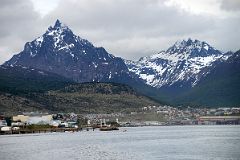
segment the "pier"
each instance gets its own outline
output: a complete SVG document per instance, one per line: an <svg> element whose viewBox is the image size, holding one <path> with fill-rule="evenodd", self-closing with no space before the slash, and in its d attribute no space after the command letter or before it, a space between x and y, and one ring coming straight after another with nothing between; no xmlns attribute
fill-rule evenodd
<svg viewBox="0 0 240 160"><path fill-rule="evenodd" d="M77 132L82 130L83 129L75 128L53 128L37 129L28 129L23 128L16 130L12 130L12 129L8 131L1 131L0 133L1 135L10 134L23 134L38 133L45 133L60 132Z"/></svg>

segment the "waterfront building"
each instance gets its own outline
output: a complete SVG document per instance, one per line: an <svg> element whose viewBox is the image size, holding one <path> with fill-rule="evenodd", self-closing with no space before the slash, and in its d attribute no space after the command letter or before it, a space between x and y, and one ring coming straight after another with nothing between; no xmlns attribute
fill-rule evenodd
<svg viewBox="0 0 240 160"><path fill-rule="evenodd" d="M29 116L28 121L26 121L30 124L50 124L50 123L53 119L52 115L40 115L38 116Z"/></svg>
<svg viewBox="0 0 240 160"><path fill-rule="evenodd" d="M198 124L205 124L209 125L220 124L240 124L240 116L202 116L198 118Z"/></svg>
<svg viewBox="0 0 240 160"><path fill-rule="evenodd" d="M20 115L16 115L18 116L13 116L12 119L14 122L21 122L26 123L28 121L29 117L30 116Z"/></svg>
<svg viewBox="0 0 240 160"><path fill-rule="evenodd" d="M6 126L7 126L7 124L6 120L0 120L0 128Z"/></svg>
<svg viewBox="0 0 240 160"><path fill-rule="evenodd" d="M25 126L26 123L20 122L12 122L11 125L13 127L21 127Z"/></svg>
<svg viewBox="0 0 240 160"><path fill-rule="evenodd" d="M30 116L22 115L16 115L18 116L13 116L12 119L15 126L16 121L17 122L19 122L27 124L49 124L53 119L52 115L28 115Z"/></svg>

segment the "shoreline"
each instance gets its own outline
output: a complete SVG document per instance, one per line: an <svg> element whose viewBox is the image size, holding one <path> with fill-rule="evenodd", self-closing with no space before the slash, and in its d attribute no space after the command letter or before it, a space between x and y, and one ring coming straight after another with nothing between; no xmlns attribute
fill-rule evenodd
<svg viewBox="0 0 240 160"><path fill-rule="evenodd" d="M96 129L88 128L53 128L47 128L45 129L37 129L33 130L27 129L13 130L6 132L0 132L0 136L3 135L26 135L30 134L51 133L71 133L87 131L87 132L91 131L89 132L96 131L100 131ZM222 124L220 125L154 125L136 126L126 126L120 127L118 128L122 128L125 130L119 130L119 132L126 131L125 128L140 128L147 127L145 128L152 127L157 127L155 128L162 127L197 127L204 126L208 127L213 126L240 126L239 124ZM110 130L109 132L111 132ZM117 132L116 130L115 132Z"/></svg>

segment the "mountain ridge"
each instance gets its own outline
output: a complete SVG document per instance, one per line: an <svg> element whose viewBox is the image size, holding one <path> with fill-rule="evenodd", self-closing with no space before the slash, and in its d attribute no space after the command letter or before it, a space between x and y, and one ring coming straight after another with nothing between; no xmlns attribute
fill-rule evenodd
<svg viewBox="0 0 240 160"><path fill-rule="evenodd" d="M160 102L163 102L171 104L180 104L173 99L185 101L179 97L184 97L183 95L188 93L202 83L205 79L213 74L212 70L213 70L215 66L220 65L227 61L229 57L233 57L234 53L230 52L224 53L216 49L204 41L194 40L190 39L178 41L164 51L148 56L140 58L138 61L125 60L109 53L102 47L96 47L90 42L75 35L68 26L57 20L54 25L49 27L47 31L41 36L25 44L23 51L18 54L13 56L10 60L5 62L2 66L12 67L21 66L32 68L56 74L76 83L95 82L111 82L125 84L129 85L144 95L151 97Z"/></svg>
<svg viewBox="0 0 240 160"><path fill-rule="evenodd" d="M202 41L189 39L186 42L185 40L176 42L173 46L169 47L166 51L162 51L158 53L153 55L140 58L138 61L125 61L128 67L130 72L137 74L141 79L145 81L146 84L159 88L169 86L176 84L181 81L185 82L189 86L187 87L192 87L197 84L204 74L201 72L204 71L206 75L207 67L210 67L215 61L220 60L225 60L231 55L223 53L220 51L215 49L205 42L200 42ZM181 87L185 85L184 83L180 83L177 87Z"/></svg>

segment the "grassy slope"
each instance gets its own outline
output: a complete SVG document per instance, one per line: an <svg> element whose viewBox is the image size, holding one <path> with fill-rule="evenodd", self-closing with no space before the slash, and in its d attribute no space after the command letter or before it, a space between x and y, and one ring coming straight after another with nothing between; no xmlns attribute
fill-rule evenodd
<svg viewBox="0 0 240 160"><path fill-rule="evenodd" d="M10 94L5 93L1 93L0 96L0 114L12 116L10 115L14 114L18 114L24 112L38 111L41 112L46 112L49 110L44 109L44 107L40 104L27 98L22 97Z"/></svg>
<svg viewBox="0 0 240 160"><path fill-rule="evenodd" d="M121 111L125 111L127 112L149 105L157 105L157 103L146 97L138 95L132 88L126 85L111 83L92 83L78 84L67 81L63 78L56 75L45 76L37 73L39 71L27 71L20 68L11 68L7 70L1 68L0 73L1 74L0 81L0 114L15 114L27 111L38 111L61 112L91 113L109 113Z"/></svg>
<svg viewBox="0 0 240 160"><path fill-rule="evenodd" d="M140 108L149 105L157 105L159 104L150 99L146 97L139 95L130 87L126 85L111 83L86 83L84 84L72 85L63 89L56 91L51 91L46 94L37 97L36 101L47 104L52 108L52 110L70 111L78 113L107 113L118 112L122 111L129 112Z"/></svg>

